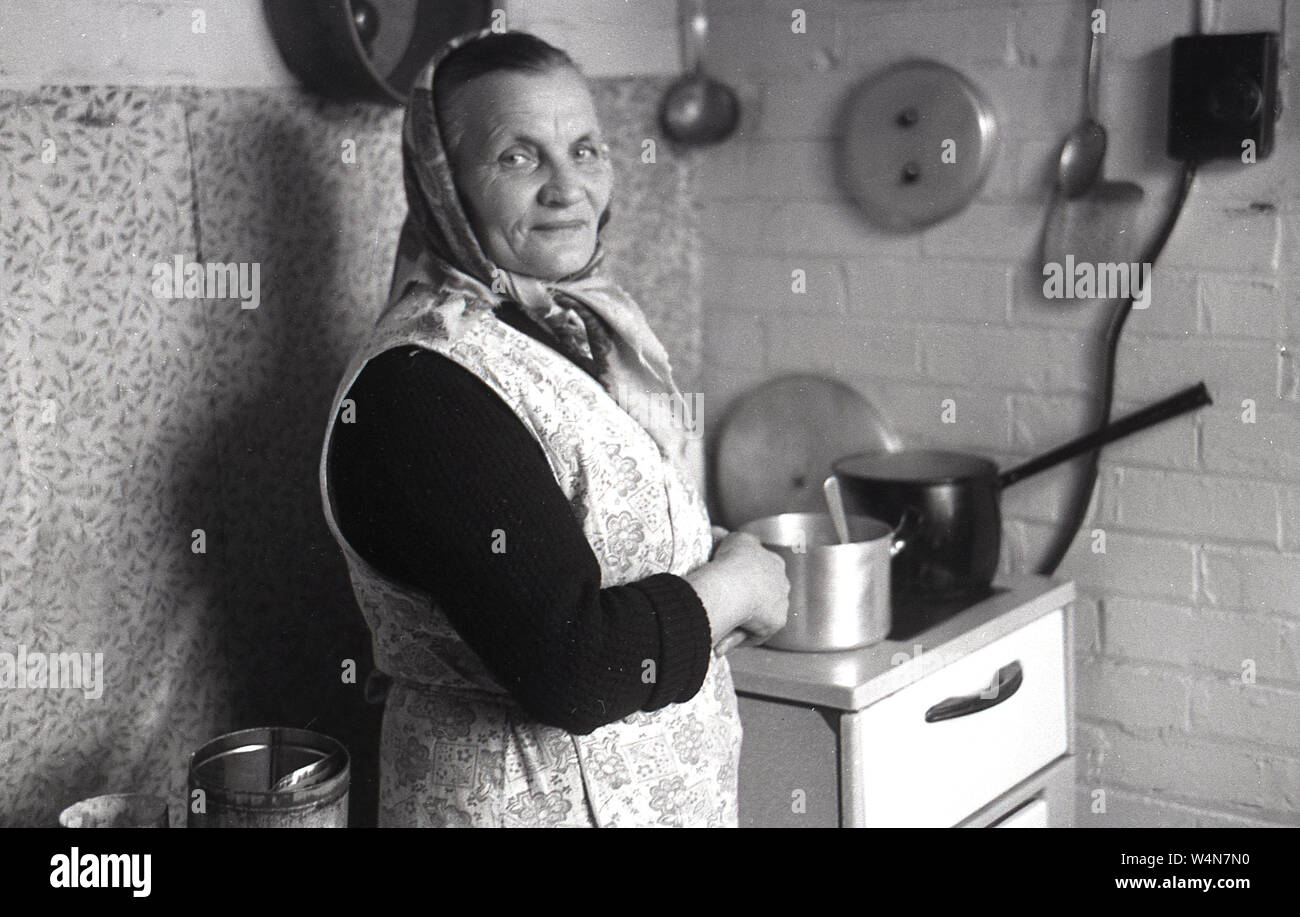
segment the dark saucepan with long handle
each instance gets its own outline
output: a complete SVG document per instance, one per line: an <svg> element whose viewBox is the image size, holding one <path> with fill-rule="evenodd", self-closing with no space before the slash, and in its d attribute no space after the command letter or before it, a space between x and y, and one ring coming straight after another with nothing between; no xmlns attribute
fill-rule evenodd
<svg viewBox="0 0 1300 917"><path fill-rule="evenodd" d="M898 525L910 514L902 533L909 547L894 558L891 575L896 596L943 600L987 592L996 573L1001 543L1000 490L1036 473L1086 453L1105 444L1213 402L1202 382L1008 470L1000 473L994 461L973 454L925 449L858 453L833 462L833 471L840 481L846 510Z"/></svg>

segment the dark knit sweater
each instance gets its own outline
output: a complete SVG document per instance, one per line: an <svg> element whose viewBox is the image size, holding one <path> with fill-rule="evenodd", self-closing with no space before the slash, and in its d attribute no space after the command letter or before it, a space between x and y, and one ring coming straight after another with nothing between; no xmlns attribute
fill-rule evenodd
<svg viewBox="0 0 1300 917"><path fill-rule="evenodd" d="M711 651L711 633L705 609L694 591L682 577L661 573L626 585L602 589L599 564L538 443L510 409L484 382L449 359L418 347L400 347L370 360L346 396L355 403L355 423L335 423L328 462L338 524L349 545L384 575L428 593L459 634L524 709L540 721L581 735L638 711L649 711L692 698L701 686ZM515 310L501 309L497 317L549 344L546 334Z"/></svg>

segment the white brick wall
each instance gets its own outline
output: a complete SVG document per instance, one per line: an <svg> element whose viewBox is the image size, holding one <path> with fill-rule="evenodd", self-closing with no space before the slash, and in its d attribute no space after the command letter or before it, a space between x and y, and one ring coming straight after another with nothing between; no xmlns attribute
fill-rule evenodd
<svg viewBox="0 0 1300 917"><path fill-rule="evenodd" d="M1104 633L1105 653L1113 658L1162 663L1174 668L1241 677L1245 660L1253 660L1259 682L1286 684L1300 681L1300 621L1288 621L1268 615L1189 607L1115 595L1104 600L1100 628Z"/></svg>
<svg viewBox="0 0 1300 917"><path fill-rule="evenodd" d="M790 33L792 4L765 0L714 0L713 68L741 89L747 108L741 137L700 155L708 389L715 404L788 368L817 369L851 383L878 406L908 442L978 450L1008 464L1079 433L1096 382L1091 372L1106 314L1095 302L1044 303L1036 248L1059 139L1080 114L1084 11L1074 0L805 1L808 35ZM1127 412L1204 378L1217 404L1107 449L1088 520L1060 570L1081 586L1075 629L1079 659L1079 822L1098 826L1300 824L1300 129L1300 3L1289 4L1285 108L1272 158L1255 165L1205 167L1154 280L1151 308L1130 315L1120 359L1116 413ZM845 207L831 177L835 113L847 89L879 67L915 53L955 65L984 89L1001 117L1004 142L990 180L971 209L922 233L892 235L870 227ZM1116 0L1104 46L1102 114L1112 134L1106 174L1139 181L1147 191L1139 229L1155 226L1173 189L1174 169L1163 153L1169 42L1191 28L1194 3ZM1005 494L1004 570L1034 567L1063 508L1070 475L1063 468L1020 484ZM1282 0L1218 3L1221 31L1280 29ZM809 294L790 293L790 270L807 270ZM940 423L940 402L957 400L958 424ZM1092 529L1106 531L1106 554L1092 553ZM1241 421L1246 399L1254 403L1254 424ZM1096 812L1096 790L1104 790L1105 812Z"/></svg>
<svg viewBox="0 0 1300 917"><path fill-rule="evenodd" d="M108 85L292 86L296 80L283 62L271 36L259 0L214 0L137 2L133 0L0 0L0 88L30 88L47 84ZM195 33L195 10L202 11L202 33Z"/></svg>

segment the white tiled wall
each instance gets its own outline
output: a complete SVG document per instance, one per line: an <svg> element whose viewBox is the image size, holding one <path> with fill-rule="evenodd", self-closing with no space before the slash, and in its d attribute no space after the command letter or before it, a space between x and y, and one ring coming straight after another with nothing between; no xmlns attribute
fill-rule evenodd
<svg viewBox="0 0 1300 917"><path fill-rule="evenodd" d="M852 384L876 404L910 444L932 443L982 452L1009 464L1080 433L1095 380L1091 367L1105 313L1098 303L1046 303L1034 254L1048 199L1048 176L1061 139L1080 113L1086 5L1062 0L713 0L713 67L739 90L746 107L741 136L700 157L707 390L717 419L734 394L789 369L819 371ZM1224 0L1207 6L1221 31L1287 30L1286 106L1272 158L1256 165L1205 167L1155 277L1151 308L1131 315L1122 340L1116 412L1125 412L1203 379L1217 404L1108 448L1088 521L1058 573L1079 581L1079 824L1300 824L1300 176L1299 2L1274 0ZM835 112L847 88L877 68L907 56L927 56L957 67L982 87L999 113L1004 141L992 178L969 210L920 234L888 235L863 223L844 206L831 179ZM1161 217L1173 186L1174 166L1163 154L1169 42L1193 28L1195 3L1160 0L1112 0L1104 49L1102 115L1112 134L1106 174L1144 185L1143 229ZM1004 493L1006 566L1032 569L1048 543L1073 473L1064 468L1027 480ZM790 293L790 271L807 271L808 293ZM941 401L957 400L957 424L941 423ZM1256 403L1256 423L1241 423L1243 399ZM1106 532L1106 554L1092 553L1094 528ZM806 34L790 30L798 9L806 15Z"/></svg>

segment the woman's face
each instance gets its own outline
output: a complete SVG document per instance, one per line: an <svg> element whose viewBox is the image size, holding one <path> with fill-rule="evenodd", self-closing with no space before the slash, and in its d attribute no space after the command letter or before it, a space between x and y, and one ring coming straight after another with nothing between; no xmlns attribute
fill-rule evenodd
<svg viewBox="0 0 1300 917"><path fill-rule="evenodd" d="M457 187L475 235L487 256L502 269L546 280L554 280L584 268L596 249L598 221L611 197L612 171L600 132L593 100L581 76L566 68L547 73L496 72L478 78L453 92L445 120L449 157Z"/></svg>

